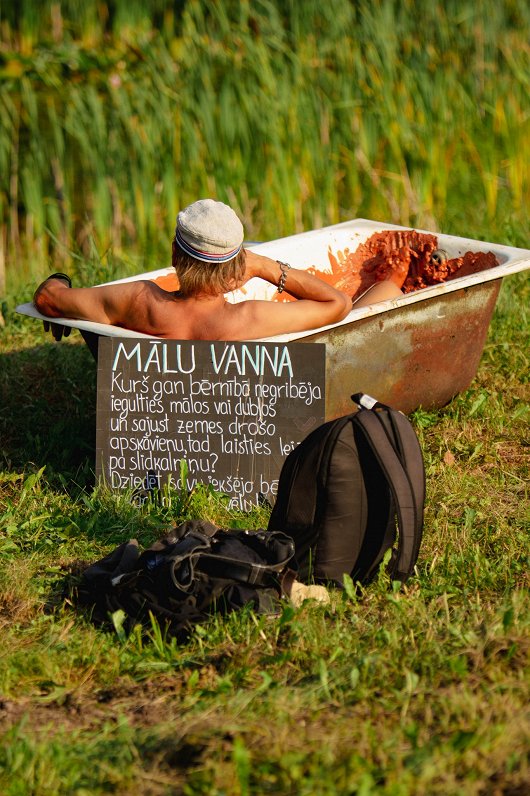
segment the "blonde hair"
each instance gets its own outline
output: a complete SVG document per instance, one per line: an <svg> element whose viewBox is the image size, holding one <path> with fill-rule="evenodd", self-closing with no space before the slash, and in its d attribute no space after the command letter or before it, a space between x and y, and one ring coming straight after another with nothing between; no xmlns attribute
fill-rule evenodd
<svg viewBox="0 0 530 796"><path fill-rule="evenodd" d="M172 264L175 269L180 285L179 291L184 297L188 297L200 294L216 295L225 293L235 289L242 283L246 268L245 262L246 258L246 253L243 247L233 259L222 263L208 263L198 260L184 252L174 239L172 245Z"/></svg>

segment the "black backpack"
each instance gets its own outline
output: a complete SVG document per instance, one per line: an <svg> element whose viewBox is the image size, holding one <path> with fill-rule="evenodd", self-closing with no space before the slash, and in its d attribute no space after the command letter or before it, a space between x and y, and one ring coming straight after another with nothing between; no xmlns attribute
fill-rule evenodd
<svg viewBox="0 0 530 796"><path fill-rule="evenodd" d="M287 457L280 473L277 495L268 526L269 530L282 531L294 539L298 566L298 579L302 581L333 582L342 585L344 573L360 584L369 583L375 576L386 551L393 547L388 566L389 577L403 582L412 574L418 556L422 535L425 492L425 471L419 442L410 421L400 412L360 393L351 397L358 407L358 412L325 423L309 434Z"/></svg>
<svg viewBox="0 0 530 796"><path fill-rule="evenodd" d="M125 542L104 558L87 568L82 575L73 600L80 606L90 609L92 619L97 623L107 623L112 614L120 609L125 613L125 630L138 623L148 627L153 616L170 635L185 638L193 626L207 620L213 613L226 614L250 604L257 613L277 613L280 598L289 595L294 578L294 542L284 534L265 531L223 530L208 522L194 519L176 527L171 534L159 540L141 553L135 539Z"/></svg>

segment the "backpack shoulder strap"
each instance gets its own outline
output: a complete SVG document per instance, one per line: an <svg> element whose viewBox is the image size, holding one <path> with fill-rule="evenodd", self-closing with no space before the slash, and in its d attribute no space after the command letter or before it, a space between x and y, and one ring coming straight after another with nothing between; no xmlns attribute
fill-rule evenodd
<svg viewBox="0 0 530 796"><path fill-rule="evenodd" d="M423 525L424 476L423 462L417 438L407 419L395 410L375 402L372 408L366 408L361 403L359 411L354 417L353 421L362 431L388 482L395 503L399 530L396 562L392 574L394 578L405 581L413 571L420 545ZM390 417L390 428L387 426Z"/></svg>

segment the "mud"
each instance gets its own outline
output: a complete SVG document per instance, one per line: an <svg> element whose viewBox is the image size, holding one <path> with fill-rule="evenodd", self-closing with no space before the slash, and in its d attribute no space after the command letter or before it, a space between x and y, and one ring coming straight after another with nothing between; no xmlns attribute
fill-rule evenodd
<svg viewBox="0 0 530 796"><path fill-rule="evenodd" d="M332 273L312 268L308 270L315 275L356 298L366 291L372 284L387 279L394 281L406 294L435 284L486 270L499 264L497 258L490 252L467 252L461 256L449 259L444 251L438 249L437 236L412 230L388 230L374 234L352 252L347 248L334 254L330 247L328 254Z"/></svg>
<svg viewBox="0 0 530 796"><path fill-rule="evenodd" d="M168 292L172 292L178 290L179 286L178 277L177 279L176 273L169 273L158 277L153 280L160 288Z"/></svg>

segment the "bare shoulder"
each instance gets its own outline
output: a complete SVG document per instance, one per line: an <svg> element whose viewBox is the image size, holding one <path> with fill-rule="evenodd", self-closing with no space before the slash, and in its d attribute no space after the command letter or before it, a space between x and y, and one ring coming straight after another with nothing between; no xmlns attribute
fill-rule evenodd
<svg viewBox="0 0 530 796"><path fill-rule="evenodd" d="M145 295L149 294L154 295L157 289L160 290L154 283L149 280L129 280L131 281L116 282L106 285L96 286L96 290L117 296L130 296Z"/></svg>
<svg viewBox="0 0 530 796"><path fill-rule="evenodd" d="M175 302L173 294L166 292L150 280L135 280L128 283L123 283L123 289L117 284L111 300L116 316L115 324L156 335L164 332L167 325L167 317L168 313L174 314Z"/></svg>
<svg viewBox="0 0 530 796"><path fill-rule="evenodd" d="M100 293L102 299L110 303L118 308L132 303L140 305L153 305L174 300L172 294L168 293L149 280L133 280L126 282L112 283L108 285L103 285L93 289Z"/></svg>

